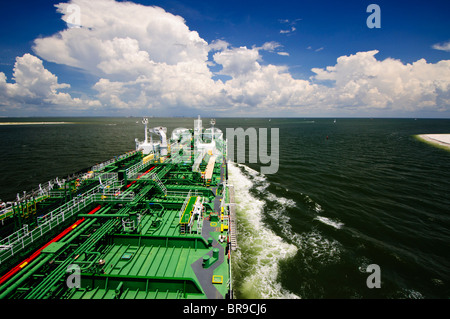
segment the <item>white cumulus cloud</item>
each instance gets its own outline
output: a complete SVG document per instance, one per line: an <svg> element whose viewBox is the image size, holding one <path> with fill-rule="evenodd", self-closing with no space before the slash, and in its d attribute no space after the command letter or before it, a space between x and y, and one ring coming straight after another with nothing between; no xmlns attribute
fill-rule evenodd
<svg viewBox="0 0 450 319"><path fill-rule="evenodd" d="M450 52L450 41L446 41L448 42L434 44L432 47L433 49L440 50L448 52Z"/></svg>
<svg viewBox="0 0 450 319"><path fill-rule="evenodd" d="M158 7L145 6L128 2L117 2L113 0L74 0L70 3L80 7L81 28L69 28L47 38L40 38L35 40L34 51L45 60L77 67L102 76L118 73L122 73L125 67L129 73L144 73L148 71L149 63L164 63L170 65L190 61L204 61L207 57L209 49L206 41L201 38L196 31L190 31L182 17L170 14ZM73 13L67 10L69 4L61 3L55 6L65 22Z"/></svg>
<svg viewBox="0 0 450 319"><path fill-rule="evenodd" d="M42 105L46 106L51 105L57 105L81 107L100 106L99 102L95 100L72 98L70 94L57 91L61 89L70 88L70 85L65 83L59 83L57 76L44 68L42 60L30 54L25 54L21 57L17 57L13 71L13 83L9 83L4 73L0 71L0 96L1 100L0 105L16 107L18 105Z"/></svg>
<svg viewBox="0 0 450 319"><path fill-rule="evenodd" d="M411 111L417 109L439 108L448 110L450 106L450 60L439 61L437 64L427 63L425 59L421 59L411 64L405 64L398 60L390 58L380 61L375 58L378 50L359 52L353 55L339 57L335 66L330 66L324 69L315 68L311 70L316 73L313 80L331 80L335 84L330 88L321 87L320 91L325 100L338 106L350 106L402 110Z"/></svg>
<svg viewBox="0 0 450 319"><path fill-rule="evenodd" d="M222 38L207 43L196 31L190 30L183 18L167 12L161 8L111 0L74 0L56 5L64 21L69 21L72 13L67 10L69 4L80 7L80 28L67 28L49 37L39 38L34 41L33 51L42 59L29 54L17 59L12 83L7 82L6 75L0 72L0 96L4 99L3 105L12 105L21 101L37 104L42 103L80 107L96 107L107 113L110 109L121 110L173 110L173 115L185 108L207 111L226 111L228 115L237 114L259 115L278 114L294 115L332 111L337 112L351 110L411 111L418 110L450 111L450 59L430 64L423 59L407 64L392 58L381 60L376 59L377 51L359 52L337 58L336 64L323 68L312 68L314 75L308 79L296 79L291 75L287 66L268 64L263 60L262 51L288 56L281 44L275 41L269 41L260 45L234 47ZM56 76L44 68L41 59L52 62L77 68L95 78L92 88L95 96L85 99L73 98L60 90L70 90L69 84L59 83ZM292 27L298 20L292 22L283 20Z"/></svg>
<svg viewBox="0 0 450 319"><path fill-rule="evenodd" d="M257 48L249 49L246 47L238 47L240 48L235 48L224 50L215 54L214 55L214 61L219 64L223 66L221 73L235 77L247 74L256 71L260 69L260 65L258 62L262 59Z"/></svg>

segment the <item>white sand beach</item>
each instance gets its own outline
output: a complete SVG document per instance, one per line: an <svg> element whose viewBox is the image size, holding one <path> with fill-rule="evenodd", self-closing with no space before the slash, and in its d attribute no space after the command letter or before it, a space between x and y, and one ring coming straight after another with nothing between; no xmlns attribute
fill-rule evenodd
<svg viewBox="0 0 450 319"><path fill-rule="evenodd" d="M417 135L418 138L437 146L439 146L450 150L450 134L423 134L421 135Z"/></svg>
<svg viewBox="0 0 450 319"><path fill-rule="evenodd" d="M0 125L44 125L61 124L70 124L72 123L64 122L0 122Z"/></svg>

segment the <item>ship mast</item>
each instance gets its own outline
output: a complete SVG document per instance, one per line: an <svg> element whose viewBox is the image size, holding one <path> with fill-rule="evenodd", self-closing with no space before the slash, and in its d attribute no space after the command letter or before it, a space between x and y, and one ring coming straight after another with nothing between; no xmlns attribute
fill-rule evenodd
<svg viewBox="0 0 450 319"><path fill-rule="evenodd" d="M214 126L216 122L215 119L211 119L210 122L212 129L212 141L214 141Z"/></svg>
<svg viewBox="0 0 450 319"><path fill-rule="evenodd" d="M143 124L145 125L145 142L147 145L148 141L148 131L147 126L148 122L148 118L143 118L142 123Z"/></svg>

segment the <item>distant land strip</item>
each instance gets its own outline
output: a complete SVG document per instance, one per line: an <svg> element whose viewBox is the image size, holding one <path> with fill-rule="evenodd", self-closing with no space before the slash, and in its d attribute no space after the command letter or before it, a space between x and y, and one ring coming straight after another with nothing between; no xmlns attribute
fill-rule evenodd
<svg viewBox="0 0 450 319"><path fill-rule="evenodd" d="M61 124L74 124L70 122L0 122L0 125L44 125Z"/></svg>
<svg viewBox="0 0 450 319"><path fill-rule="evenodd" d="M421 134L416 136L418 139L438 147L445 149L450 150L450 134Z"/></svg>

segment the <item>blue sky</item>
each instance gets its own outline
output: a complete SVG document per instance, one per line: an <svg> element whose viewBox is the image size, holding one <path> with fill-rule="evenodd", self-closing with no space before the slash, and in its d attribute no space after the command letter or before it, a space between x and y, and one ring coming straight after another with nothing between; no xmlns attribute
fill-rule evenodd
<svg viewBox="0 0 450 319"><path fill-rule="evenodd" d="M355 116L450 117L450 23L448 17L449 1L267 1L135 1L126 4L111 0L92 1L74 0L70 1L31 1L2 3L0 33L0 116L73 115L167 115L262 116ZM380 6L381 28L368 28L366 7L373 2ZM65 20L72 15L62 3L78 5L81 28L69 28Z"/></svg>

